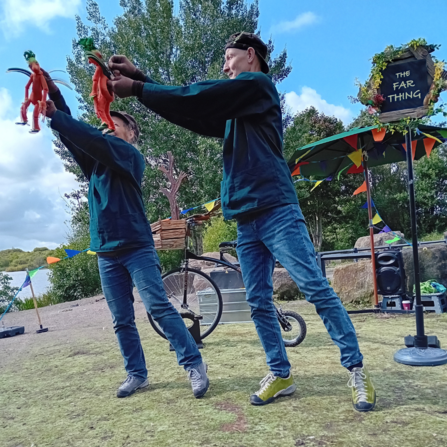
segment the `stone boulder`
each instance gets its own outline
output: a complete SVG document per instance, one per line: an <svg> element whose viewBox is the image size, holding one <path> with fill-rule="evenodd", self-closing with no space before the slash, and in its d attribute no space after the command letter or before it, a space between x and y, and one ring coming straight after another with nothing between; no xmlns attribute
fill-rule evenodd
<svg viewBox="0 0 447 447"><path fill-rule="evenodd" d="M335 292L344 303L357 302L372 302L374 294L373 289L373 279L371 261L369 260L364 260L356 263L346 264L335 267L332 279L331 284Z"/></svg>
<svg viewBox="0 0 447 447"><path fill-rule="evenodd" d="M201 270L212 267L215 267L215 263L210 261L189 260L189 266L196 269ZM209 252L207 253L203 253L201 256L217 259L220 259L220 253L218 252ZM227 253L226 252L225 257L230 263L236 263L238 262L237 258Z"/></svg>
<svg viewBox="0 0 447 447"><path fill-rule="evenodd" d="M386 241L394 239L397 235L400 237L404 237L403 233L395 230L395 234L391 233L380 233L374 235L374 243L375 247L382 246L387 246L391 245L402 244L402 241L397 241L391 244L386 244ZM358 249L370 248L370 235L357 239L354 247Z"/></svg>
<svg viewBox="0 0 447 447"><path fill-rule="evenodd" d="M273 274L273 292L275 296L279 299L283 299L287 300L296 299L297 297L304 298L301 293L299 289L285 268L275 268Z"/></svg>
<svg viewBox="0 0 447 447"><path fill-rule="evenodd" d="M426 245L419 248L420 281L424 282L428 280L433 279L447 287L447 246L445 243L441 244ZM412 248L408 247L403 249L402 251L406 276L406 284L407 292L412 293L413 290L414 280L413 257Z"/></svg>

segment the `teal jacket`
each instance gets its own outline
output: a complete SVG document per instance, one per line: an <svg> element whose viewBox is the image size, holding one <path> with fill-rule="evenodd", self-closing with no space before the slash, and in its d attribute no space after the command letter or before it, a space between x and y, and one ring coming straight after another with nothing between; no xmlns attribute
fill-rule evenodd
<svg viewBox="0 0 447 447"><path fill-rule="evenodd" d="M244 72L232 80L213 80L201 82L184 87L163 86L147 78L140 101L156 113L175 124L179 125L202 135L223 138L223 180L221 184L221 196L223 213L226 219L245 217L251 213L278 206L298 203L289 168L282 154L283 140L280 100L276 89L270 77L260 72Z"/></svg>
<svg viewBox="0 0 447 447"><path fill-rule="evenodd" d="M54 115L51 121L51 127L59 133L61 140L70 152L89 181L88 204L89 202L90 222L91 250L97 252L112 252L118 250L146 246L154 244L150 226L145 212L141 188L141 183L145 166L144 157L134 146L114 136L104 135L97 129L85 123L76 120L71 117L70 112L61 94L58 92L50 95L58 110Z"/></svg>

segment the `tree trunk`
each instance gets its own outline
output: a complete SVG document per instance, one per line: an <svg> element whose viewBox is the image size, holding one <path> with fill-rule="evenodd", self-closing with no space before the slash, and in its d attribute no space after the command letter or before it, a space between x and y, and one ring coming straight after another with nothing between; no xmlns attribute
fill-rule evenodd
<svg viewBox="0 0 447 447"><path fill-rule="evenodd" d="M322 243L323 239L322 230L322 218L320 214L316 213L315 215L314 213L312 220L309 225L310 231L312 238L314 247L316 251L321 251Z"/></svg>

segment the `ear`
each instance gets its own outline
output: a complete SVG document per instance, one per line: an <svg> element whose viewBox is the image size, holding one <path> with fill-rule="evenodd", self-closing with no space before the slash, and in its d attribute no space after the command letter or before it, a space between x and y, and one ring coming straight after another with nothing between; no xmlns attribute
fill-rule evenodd
<svg viewBox="0 0 447 447"><path fill-rule="evenodd" d="M254 48L250 47L247 50L247 59L249 63L253 63L257 57Z"/></svg>
<svg viewBox="0 0 447 447"><path fill-rule="evenodd" d="M128 141L131 145L132 144L135 142L135 133L133 129L130 129L128 126Z"/></svg>

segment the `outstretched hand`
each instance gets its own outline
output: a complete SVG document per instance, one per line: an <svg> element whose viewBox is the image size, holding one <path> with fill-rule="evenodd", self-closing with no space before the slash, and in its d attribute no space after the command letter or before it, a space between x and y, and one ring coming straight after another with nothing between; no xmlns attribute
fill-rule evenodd
<svg viewBox="0 0 447 447"><path fill-rule="evenodd" d="M118 97L123 98L133 96L132 90L133 82L134 82L131 78L123 76L118 71L114 71L114 79L107 81L107 86L109 91L113 91Z"/></svg>
<svg viewBox="0 0 447 447"><path fill-rule="evenodd" d="M126 56L122 55L115 55L110 58L108 63L109 69L113 72L117 70L123 75L128 78L132 79L136 79L137 72L137 68L132 64Z"/></svg>
<svg viewBox="0 0 447 447"><path fill-rule="evenodd" d="M46 103L45 117L52 118L55 113L57 110L57 109L53 101L51 100L47 100Z"/></svg>

